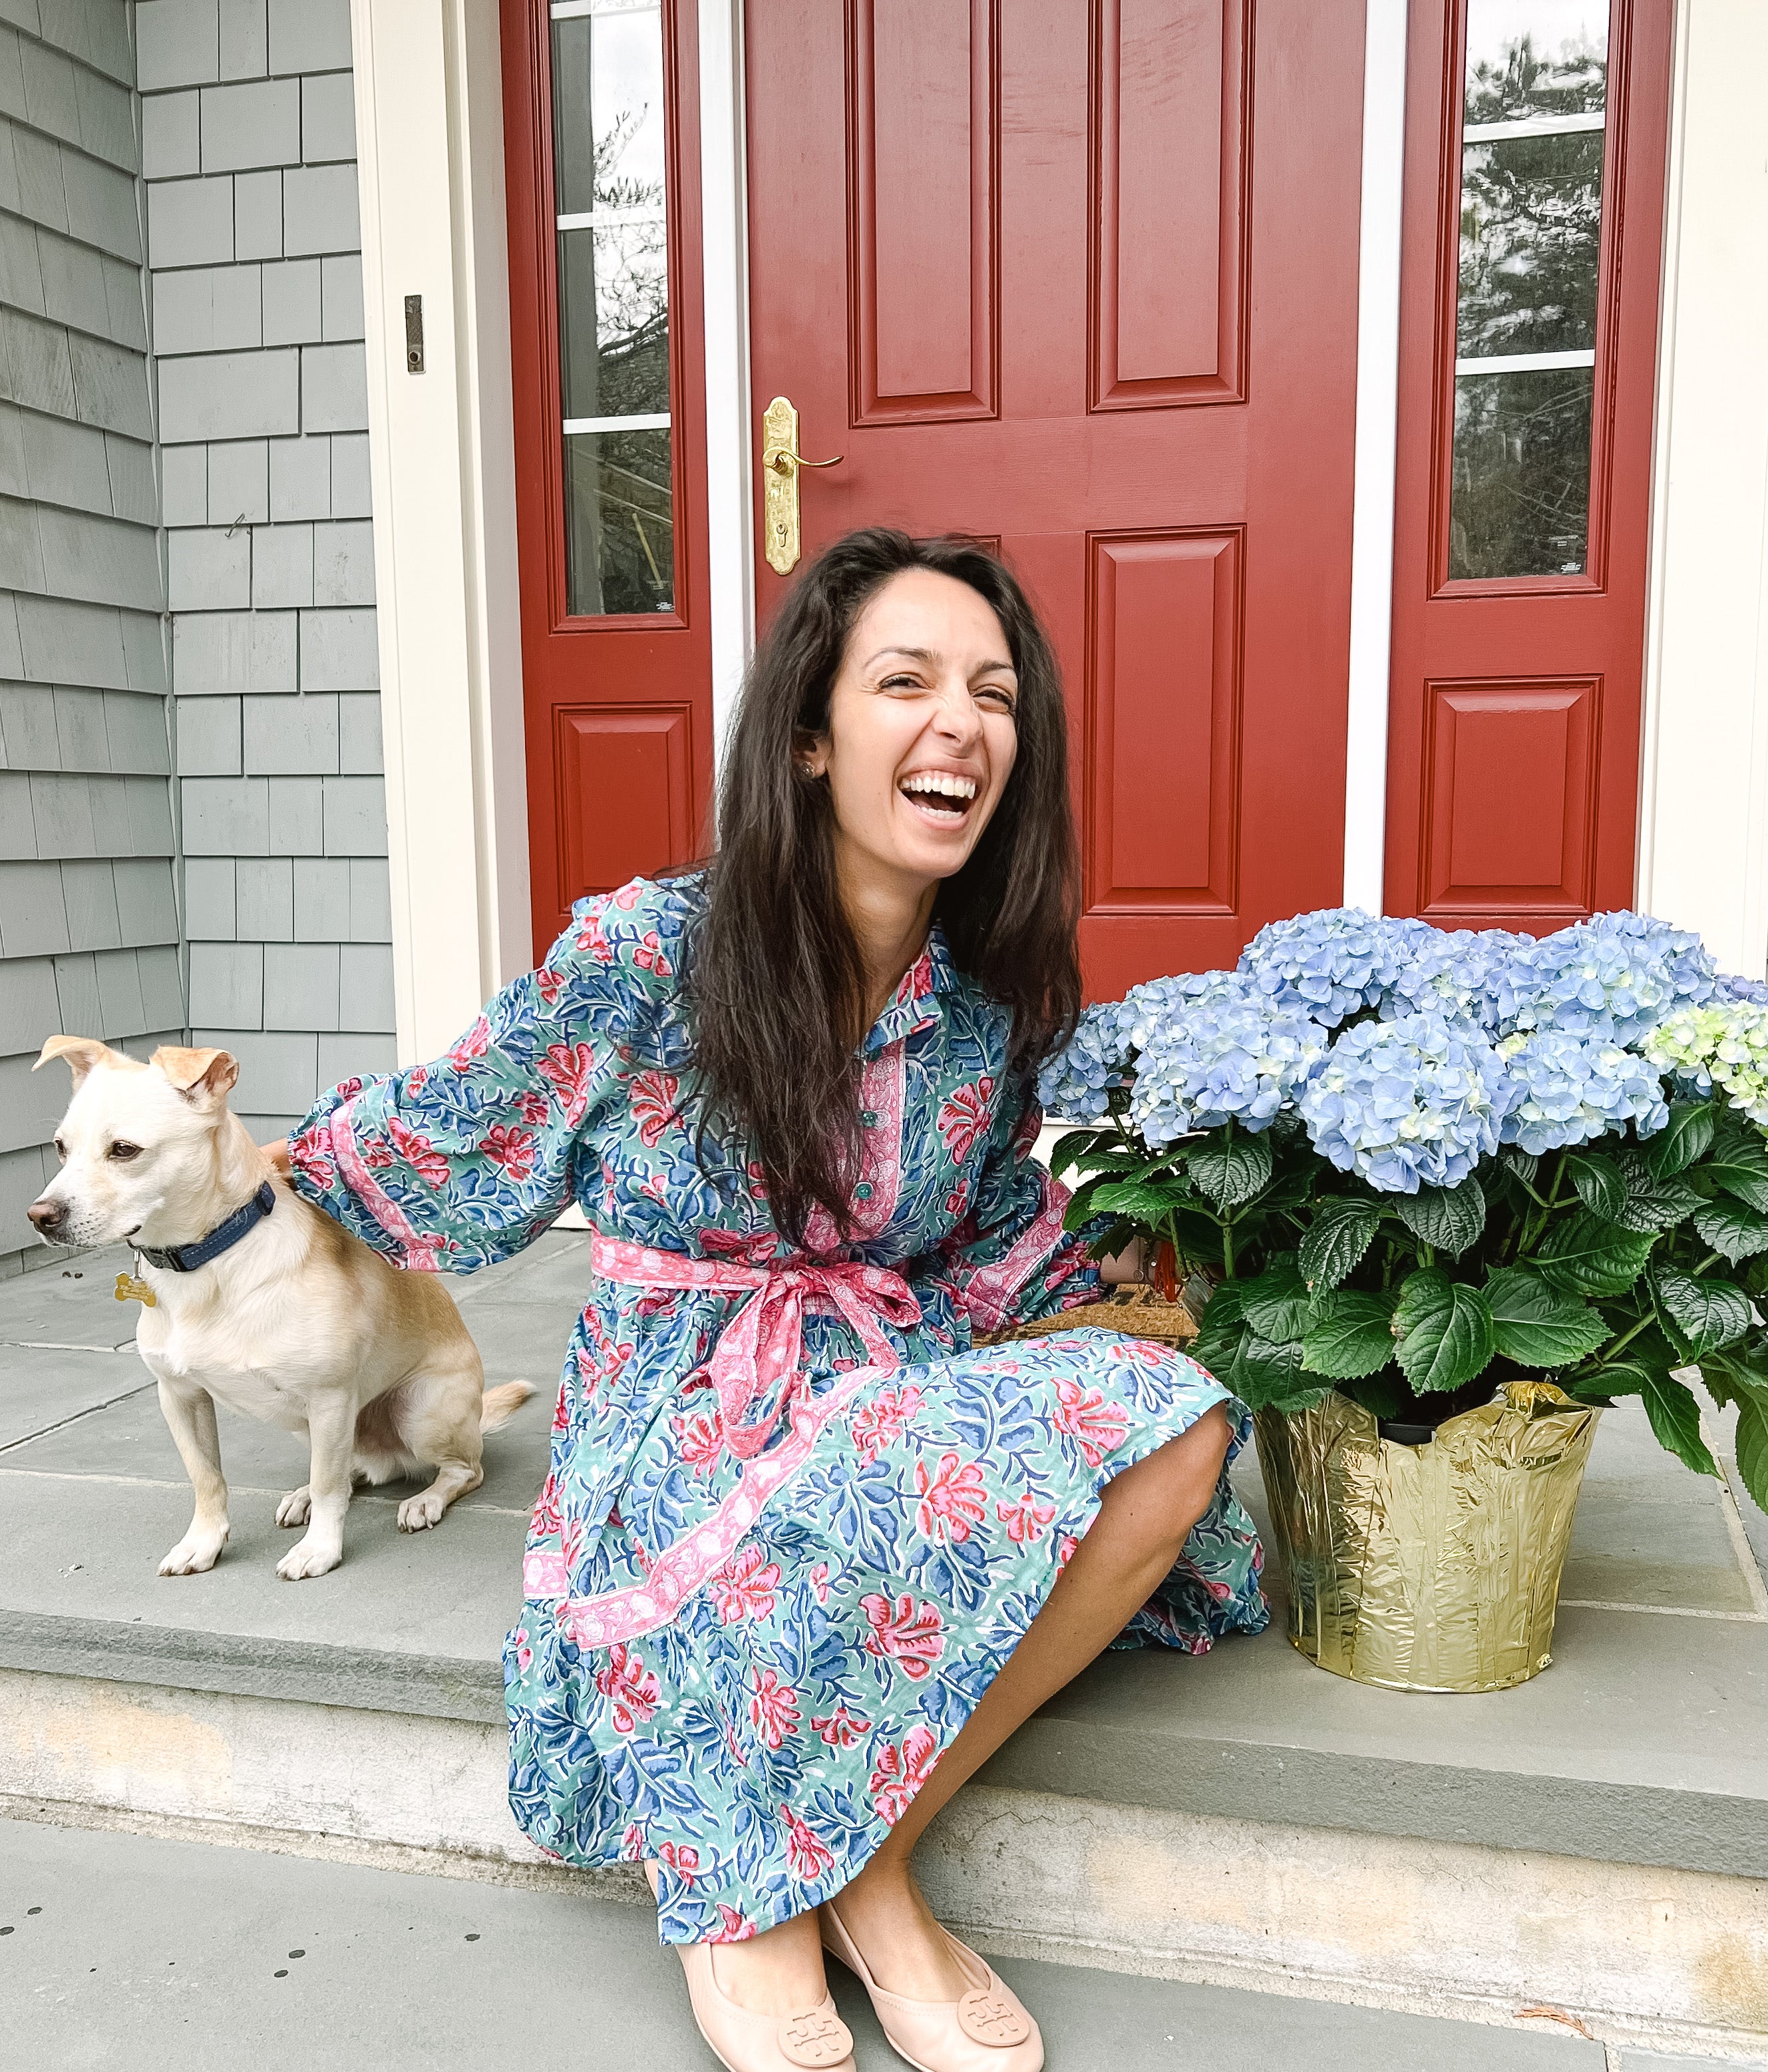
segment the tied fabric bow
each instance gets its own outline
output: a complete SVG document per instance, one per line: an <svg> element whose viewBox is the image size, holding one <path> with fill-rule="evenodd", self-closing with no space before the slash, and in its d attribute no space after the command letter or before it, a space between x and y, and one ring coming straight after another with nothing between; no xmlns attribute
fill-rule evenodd
<svg viewBox="0 0 1768 2072"><path fill-rule="evenodd" d="M839 1314L853 1329L876 1367L893 1371L900 1362L880 1326L881 1319L905 1329L920 1322L920 1307L906 1281L894 1271L857 1261L819 1262L797 1258L763 1267L639 1246L597 1232L593 1239L592 1264L603 1278L646 1287L750 1294L750 1297L721 1333L707 1364L718 1396L726 1443L737 1459L750 1459L761 1452L806 1387L800 1367L806 1304L815 1301ZM772 1407L748 1422L755 1404L766 1401Z"/></svg>

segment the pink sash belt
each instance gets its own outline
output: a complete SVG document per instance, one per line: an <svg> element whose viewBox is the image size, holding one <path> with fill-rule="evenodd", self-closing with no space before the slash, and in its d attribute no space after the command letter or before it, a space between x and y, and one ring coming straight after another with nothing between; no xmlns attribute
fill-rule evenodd
<svg viewBox="0 0 1768 2072"><path fill-rule="evenodd" d="M808 1388L801 1369L806 1304L814 1302L842 1316L861 1340L872 1366L888 1373L901 1363L880 1326L884 1321L906 1330L921 1321L920 1307L906 1280L892 1270L855 1260L821 1263L797 1257L763 1267L646 1248L597 1232L593 1238L592 1268L602 1278L642 1287L748 1294L749 1298L720 1334L707 1365L717 1393L726 1443L733 1456L747 1461L759 1453ZM759 1416L751 1416L758 1404L766 1405Z"/></svg>

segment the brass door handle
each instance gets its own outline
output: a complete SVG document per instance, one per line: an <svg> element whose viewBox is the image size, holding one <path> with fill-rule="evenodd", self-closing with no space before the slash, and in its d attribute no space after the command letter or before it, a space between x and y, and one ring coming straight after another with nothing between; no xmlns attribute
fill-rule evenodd
<svg viewBox="0 0 1768 2072"><path fill-rule="evenodd" d="M843 455L818 461L806 460L798 451L798 413L790 400L781 395L770 402L763 415L761 462L764 475L765 555L770 567L782 576L790 574L800 559L801 543L798 474L802 467L830 467L841 463Z"/></svg>

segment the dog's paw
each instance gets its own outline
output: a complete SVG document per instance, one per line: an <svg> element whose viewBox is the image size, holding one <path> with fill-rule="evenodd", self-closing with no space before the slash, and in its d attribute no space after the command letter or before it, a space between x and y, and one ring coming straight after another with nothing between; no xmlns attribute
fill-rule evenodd
<svg viewBox="0 0 1768 2072"><path fill-rule="evenodd" d="M343 1558L341 1548L304 1538L277 1565L277 1574L284 1580L302 1580L320 1576L340 1565Z"/></svg>
<svg viewBox="0 0 1768 2072"><path fill-rule="evenodd" d="M213 1568L228 1536L224 1529L219 1536L187 1535L169 1552L158 1565L158 1573L163 1577L206 1572Z"/></svg>
<svg viewBox="0 0 1768 2072"><path fill-rule="evenodd" d="M308 1522L310 1509L310 1494L308 1486L303 1486L285 1495L279 1503L275 1515L276 1524L285 1528L295 1528L305 1526Z"/></svg>
<svg viewBox="0 0 1768 2072"><path fill-rule="evenodd" d="M441 1520L447 1509L447 1501L433 1489L428 1489L402 1502L396 1514L399 1530L407 1532L415 1532L431 1528Z"/></svg>

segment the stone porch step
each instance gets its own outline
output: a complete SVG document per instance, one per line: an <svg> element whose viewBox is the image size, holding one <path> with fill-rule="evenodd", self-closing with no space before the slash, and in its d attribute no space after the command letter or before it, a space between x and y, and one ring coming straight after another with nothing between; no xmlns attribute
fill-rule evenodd
<svg viewBox="0 0 1768 2072"><path fill-rule="evenodd" d="M996 1952L1512 2025L1522 2006L1557 2005L1608 2040L1713 2054L1768 2054L1768 1522L1667 1462L1626 1410L1606 1418L1585 1490L1551 1671L1515 1692L1468 1699L1372 1692L1311 1669L1273 1631L1196 1661L1151 1653L1110 1655L1032 1720L929 1836L923 1877L946 1915ZM206 1578L159 1580L154 1564L184 1524L188 1491L101 1258L80 1262L80 1281L36 1273L0 1289L0 1500L10 1571L0 1582L0 1762L11 1810L73 1824L109 1823L527 1885L641 1897L625 1873L586 1879L544 1863L514 1828L503 1802L503 1737L497 1659L527 1509L544 1471L552 1371L586 1276L582 1239L560 1233L459 1291L494 1380L526 1373L541 1393L488 1448L488 1481L432 1535L398 1536L389 1492L359 1502L343 1570L304 1586L277 1582L274 1498L303 1476L302 1448L285 1435L234 1420L223 1426L236 1525L227 1558ZM1250 1462L1242 1486L1256 1511L1262 1501Z"/></svg>

